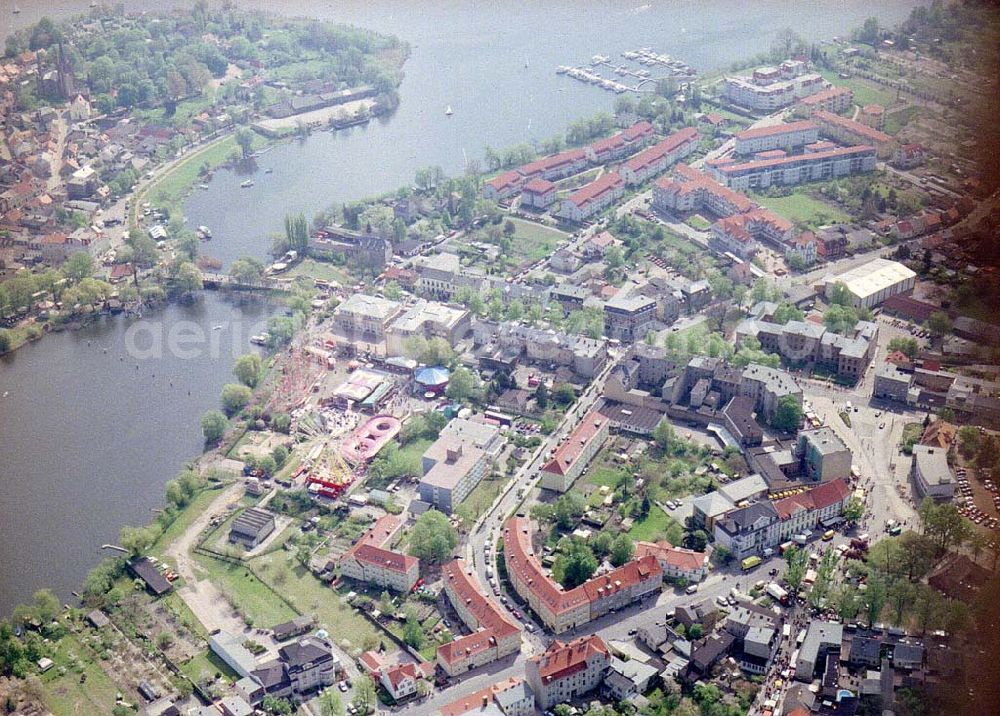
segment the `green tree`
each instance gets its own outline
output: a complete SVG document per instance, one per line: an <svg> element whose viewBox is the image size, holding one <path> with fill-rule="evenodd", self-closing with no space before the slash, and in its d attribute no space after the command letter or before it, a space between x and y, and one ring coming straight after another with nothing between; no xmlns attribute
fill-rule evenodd
<svg viewBox="0 0 1000 716"><path fill-rule="evenodd" d="M624 533L620 533L614 540L611 546L610 556L612 564L616 566L620 566L628 562L632 559L634 552L634 542Z"/></svg>
<svg viewBox="0 0 1000 716"><path fill-rule="evenodd" d="M867 617L868 625L871 626L877 622L885 605L887 597L887 585L885 580L880 574L873 574L869 578L866 584L866 589L862 597L863 608Z"/></svg>
<svg viewBox="0 0 1000 716"><path fill-rule="evenodd" d="M0 356L10 351L13 343L10 332L8 330L0 328Z"/></svg>
<svg viewBox="0 0 1000 716"><path fill-rule="evenodd" d="M446 396L458 402L465 402L478 396L480 386L478 378L468 369L463 366L459 366L454 370L451 373L446 390Z"/></svg>
<svg viewBox="0 0 1000 716"><path fill-rule="evenodd" d="M252 393L250 388L244 385L234 384L227 384L222 388L221 398L223 409L227 416L233 416L248 405L252 397Z"/></svg>
<svg viewBox="0 0 1000 716"><path fill-rule="evenodd" d="M544 410L548 407L549 397L549 393L547 385L543 382L540 381L536 389L534 397L535 397L536 405L540 410ZM0 341L0 353L4 352L2 349L3 345Z"/></svg>
<svg viewBox="0 0 1000 716"><path fill-rule="evenodd" d="M852 523L858 523L864 515L865 509L864 503L861 499L852 496L845 505L843 509L843 516L846 521Z"/></svg>
<svg viewBox="0 0 1000 716"><path fill-rule="evenodd" d="M375 685L371 676L365 672L354 681L354 703L361 714L368 714L374 706L377 698Z"/></svg>
<svg viewBox="0 0 1000 716"><path fill-rule="evenodd" d="M858 319L858 313L853 307L834 304L829 307L824 314L823 318L824 324L830 331L844 335L849 334L857 323Z"/></svg>
<svg viewBox="0 0 1000 716"><path fill-rule="evenodd" d="M938 550L939 554L961 545L968 539L972 531L971 525L959 511L957 506L951 503L944 503L938 504L932 499L928 497L923 500L919 509L919 514L924 532L933 542Z"/></svg>
<svg viewBox="0 0 1000 716"><path fill-rule="evenodd" d="M412 609L408 609L403 629L403 639L405 643L414 648L419 650L423 645L425 640L425 635L415 613Z"/></svg>
<svg viewBox="0 0 1000 716"><path fill-rule="evenodd" d="M911 359L915 359L919 352L919 343L915 338L909 337L895 337L889 341L888 348L890 352L898 351L901 352Z"/></svg>
<svg viewBox="0 0 1000 716"><path fill-rule="evenodd" d="M952 322L947 313L942 311L938 311L931 314L928 319L927 324L931 332L937 336L942 336L951 332L952 328Z"/></svg>
<svg viewBox="0 0 1000 716"><path fill-rule="evenodd" d="M225 415L219 411L215 410L210 410L203 415L201 419L201 426L204 438L209 443L214 443L221 439L225 432L227 425L227 420Z"/></svg>
<svg viewBox="0 0 1000 716"><path fill-rule="evenodd" d="M577 398L576 390L570 383L560 383L553 388L552 397L556 404L564 406L571 405Z"/></svg>
<svg viewBox="0 0 1000 716"><path fill-rule="evenodd" d="M853 296L845 284L838 282L831 287L830 286L829 297L830 304L848 307L853 306Z"/></svg>
<svg viewBox="0 0 1000 716"><path fill-rule="evenodd" d="M235 139L241 150L242 156L244 160L249 158L251 156L253 149L253 131L247 128L239 128L235 134Z"/></svg>
<svg viewBox="0 0 1000 716"><path fill-rule="evenodd" d="M239 357L235 362L233 369L234 376L244 385L252 388L257 385L260 375L262 367L262 361L260 356L256 353L247 353Z"/></svg>
<svg viewBox="0 0 1000 716"><path fill-rule="evenodd" d="M804 319L804 313L793 305L786 303L781 303L774 312L773 319L775 323L785 324L792 320L801 321Z"/></svg>
<svg viewBox="0 0 1000 716"><path fill-rule="evenodd" d="M598 562L589 546L584 542L577 540L570 540L569 546L561 552L557 558L553 567L553 575L562 585L566 589L571 589L587 581L594 573L598 566Z"/></svg>
<svg viewBox="0 0 1000 716"><path fill-rule="evenodd" d="M290 716L293 712L293 708L291 704L287 699L275 697L271 695L266 695L261 702L261 708L267 713L276 716Z"/></svg>
<svg viewBox="0 0 1000 716"><path fill-rule="evenodd" d="M124 526L120 532L119 539L122 547L126 549L131 557L134 558L141 556L149 547L157 537L152 528L146 527L138 527Z"/></svg>
<svg viewBox="0 0 1000 716"><path fill-rule="evenodd" d="M562 495L553 503L552 510L552 517L558 528L565 531L576 525L586 509L586 504L581 494L572 490Z"/></svg>
<svg viewBox="0 0 1000 716"><path fill-rule="evenodd" d="M796 546L791 546L786 550L784 555L787 565L784 577L787 582L793 591L798 591L806 572L808 561L808 556L805 551Z"/></svg>
<svg viewBox="0 0 1000 716"><path fill-rule="evenodd" d="M801 405L796 397L792 395L783 395L779 400L773 416L771 420L771 426L777 430L784 432L793 432L797 430L802 420L803 413Z"/></svg>
<svg viewBox="0 0 1000 716"><path fill-rule="evenodd" d="M458 535L444 514L437 510L431 509L420 515L409 534L409 550L411 554L421 559L434 563L441 563L449 559L458 542Z"/></svg>
<svg viewBox="0 0 1000 716"><path fill-rule="evenodd" d="M229 272L230 276L241 283L251 284L259 282L263 276L264 266L259 260L253 257L242 257L236 259L230 267Z"/></svg>
<svg viewBox="0 0 1000 716"><path fill-rule="evenodd" d="M62 270L65 276L76 282L92 276L94 271L94 262L88 251L77 251L70 256L63 265Z"/></svg>
<svg viewBox="0 0 1000 716"><path fill-rule="evenodd" d="M339 694L336 688L331 687L326 689L319 698L320 712L322 716L344 716L345 712L344 707Z"/></svg>

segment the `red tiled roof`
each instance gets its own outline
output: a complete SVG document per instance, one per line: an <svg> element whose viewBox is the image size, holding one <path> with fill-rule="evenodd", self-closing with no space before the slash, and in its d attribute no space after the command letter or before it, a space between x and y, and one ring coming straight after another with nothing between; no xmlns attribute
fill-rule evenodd
<svg viewBox="0 0 1000 716"><path fill-rule="evenodd" d="M594 142L590 145L591 150L598 154L624 146L625 142L623 137L620 133L615 135L598 140Z"/></svg>
<svg viewBox="0 0 1000 716"><path fill-rule="evenodd" d="M599 587L620 584L615 588L627 588L650 576L663 573L655 558L647 557L633 561L601 577L596 578L568 591L563 591L543 570L532 550L528 519L513 516L507 523L504 532L505 557L510 569L517 571L520 578L536 596L543 601L555 615L593 601Z"/></svg>
<svg viewBox="0 0 1000 716"><path fill-rule="evenodd" d="M535 178L526 183L523 188L523 192L531 192L541 194L543 194L555 189L556 185L552 182L541 178Z"/></svg>
<svg viewBox="0 0 1000 716"><path fill-rule="evenodd" d="M845 87L832 86L828 88L807 97L801 100L801 104L809 106L817 105L826 100L845 94L853 94L851 90Z"/></svg>
<svg viewBox="0 0 1000 716"><path fill-rule="evenodd" d="M449 588L455 593L455 597L462 601L466 609L474 615L480 627L492 629L499 637L505 637L520 631L519 627L510 621L498 605L480 591L480 586L462 559L456 559L444 566L442 570L442 576Z"/></svg>
<svg viewBox="0 0 1000 716"><path fill-rule="evenodd" d="M457 559L445 565L441 572L446 584L446 588L454 592L453 599L461 600L466 610L470 612L478 623L478 631L438 647L437 652L438 657L448 663L464 659L494 647L499 639L504 639L520 631L519 627L509 621L497 604L481 593L479 585L465 565L464 560Z"/></svg>
<svg viewBox="0 0 1000 716"><path fill-rule="evenodd" d="M583 206L598 198L604 193L622 185L623 181L617 172L607 172L594 181L587 184L571 194L567 199L578 206Z"/></svg>
<svg viewBox="0 0 1000 716"><path fill-rule="evenodd" d="M397 665L386 672L386 677L395 690L405 679L409 678L415 681L418 679L416 666L411 662Z"/></svg>
<svg viewBox="0 0 1000 716"><path fill-rule="evenodd" d="M741 131L735 134L737 141L768 137L819 128L814 122L807 120L801 120L795 122L755 128Z"/></svg>
<svg viewBox="0 0 1000 716"><path fill-rule="evenodd" d="M539 159L521 166L516 171L523 176L531 176L542 173L550 169L559 167L579 161L585 157L584 149L573 149Z"/></svg>
<svg viewBox="0 0 1000 716"><path fill-rule="evenodd" d="M518 186L524 178L516 171L507 171L486 183L498 191L502 191L508 188Z"/></svg>
<svg viewBox="0 0 1000 716"><path fill-rule="evenodd" d="M675 547L665 540L655 543L644 541L636 541L634 557L638 559L647 556L652 556L658 560L680 570L693 571L704 567L708 558L706 553Z"/></svg>
<svg viewBox="0 0 1000 716"><path fill-rule="evenodd" d="M359 661L371 672L378 672L382 666L382 662L377 653L373 651L366 651L359 657Z"/></svg>
<svg viewBox="0 0 1000 716"><path fill-rule="evenodd" d="M406 573L414 565L418 564L419 560L411 556L367 544L361 544L354 547L349 554L360 562L376 566L400 573Z"/></svg>
<svg viewBox="0 0 1000 716"><path fill-rule="evenodd" d="M890 135L850 119L825 111L820 110L814 113L813 117L819 122L839 127L854 134L858 135L874 143L887 143L894 140Z"/></svg>
<svg viewBox="0 0 1000 716"><path fill-rule="evenodd" d="M394 515L385 515L374 524L341 559L353 557L360 562L377 566L401 573L407 573L412 566L420 563L417 558L389 550L384 548L398 529L401 524L400 518Z"/></svg>
<svg viewBox="0 0 1000 716"><path fill-rule="evenodd" d="M657 181L657 186L662 190L675 192L682 195L700 190L708 192L732 204L736 207L737 212L747 212L757 205L744 195L720 184L704 173L687 165L681 164L675 168L675 179L663 178Z"/></svg>
<svg viewBox="0 0 1000 716"><path fill-rule="evenodd" d="M514 687L521 683L521 679L512 677L504 681L484 688L460 698L440 708L440 716L459 716L480 708L496 694Z"/></svg>
<svg viewBox="0 0 1000 716"><path fill-rule="evenodd" d="M687 143L698 140L699 136L698 132L692 127L687 127L671 135L662 141L644 150L628 161L626 165L631 171L638 171L653 163Z"/></svg>
<svg viewBox="0 0 1000 716"><path fill-rule="evenodd" d="M804 510L811 511L822 509L847 498L851 490L843 479L839 479L823 484L804 492L773 502L780 519L784 520Z"/></svg>
<svg viewBox="0 0 1000 716"><path fill-rule="evenodd" d="M827 158L865 153L874 149L866 144L848 147L843 147L831 150L800 155L789 156L784 158L736 163L718 167L719 171L725 174L737 172L749 169L758 169L796 162L801 160L818 161Z"/></svg>
<svg viewBox="0 0 1000 716"><path fill-rule="evenodd" d="M564 443L557 449L552 459L544 466L543 470L554 474L565 475L580 456L588 443L598 432L605 419L598 411L591 411L581 421Z"/></svg>
<svg viewBox="0 0 1000 716"><path fill-rule="evenodd" d="M652 124L644 119L626 129L621 133L626 142L631 142L646 136L650 135L654 132L654 128Z"/></svg>
<svg viewBox="0 0 1000 716"><path fill-rule="evenodd" d="M606 659L610 659L610 653L604 641L597 634L580 638L565 644L558 640L553 641L543 654L530 658L537 663L539 676L543 683L547 684L567 677L586 669L591 659L602 655Z"/></svg>

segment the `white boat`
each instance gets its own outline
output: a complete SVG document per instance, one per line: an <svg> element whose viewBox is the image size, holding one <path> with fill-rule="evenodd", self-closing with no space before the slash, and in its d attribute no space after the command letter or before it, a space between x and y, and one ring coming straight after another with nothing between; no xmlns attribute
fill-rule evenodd
<svg viewBox="0 0 1000 716"><path fill-rule="evenodd" d="M199 184L199 189L203 190L207 190L209 189L209 185L205 183L201 183L203 184Z"/></svg>
<svg viewBox="0 0 1000 716"><path fill-rule="evenodd" d="M264 333L254 335L250 337L250 342L257 345L265 345L270 337L268 333L264 331Z"/></svg>
<svg viewBox="0 0 1000 716"><path fill-rule="evenodd" d="M270 174L274 171L273 170L272 168L268 168L264 170L265 175L266 174Z"/></svg>
<svg viewBox="0 0 1000 716"><path fill-rule="evenodd" d="M208 240L212 238L212 231L206 226L202 225L197 228L197 233L199 237L203 239Z"/></svg>
<svg viewBox="0 0 1000 716"><path fill-rule="evenodd" d="M241 183L240 186L242 188L248 188L254 186L254 184L253 180L249 179Z"/></svg>
<svg viewBox="0 0 1000 716"><path fill-rule="evenodd" d="M445 111L445 115L450 116L454 114L454 113L450 105L448 105Z"/></svg>

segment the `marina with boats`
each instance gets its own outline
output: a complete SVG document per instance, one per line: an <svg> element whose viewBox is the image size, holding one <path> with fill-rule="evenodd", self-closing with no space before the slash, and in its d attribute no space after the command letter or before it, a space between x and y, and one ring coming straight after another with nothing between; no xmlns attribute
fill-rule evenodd
<svg viewBox="0 0 1000 716"><path fill-rule="evenodd" d="M557 67L556 73L620 94L627 92L644 93L655 91L656 83L662 79L671 78L681 81L689 81L697 76L696 70L686 63L669 55L657 53L650 47L622 52L621 56L626 62L614 63L609 55L594 54L589 65L569 66L561 65ZM609 70L614 77L606 77L600 72ZM634 85L628 82L635 80Z"/></svg>

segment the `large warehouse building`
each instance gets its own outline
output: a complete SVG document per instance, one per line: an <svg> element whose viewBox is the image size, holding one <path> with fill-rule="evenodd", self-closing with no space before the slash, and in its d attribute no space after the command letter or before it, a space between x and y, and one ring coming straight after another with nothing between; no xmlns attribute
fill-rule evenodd
<svg viewBox="0 0 1000 716"><path fill-rule="evenodd" d="M891 296L910 293L914 288L916 273L900 263L886 259L879 258L826 280L826 297L830 298L836 284L843 284L851 294L854 307L859 308L863 307L871 309L880 304Z"/></svg>

